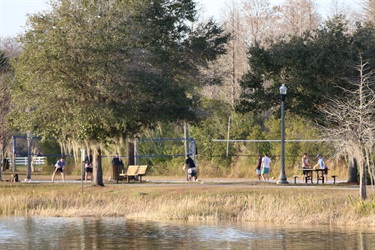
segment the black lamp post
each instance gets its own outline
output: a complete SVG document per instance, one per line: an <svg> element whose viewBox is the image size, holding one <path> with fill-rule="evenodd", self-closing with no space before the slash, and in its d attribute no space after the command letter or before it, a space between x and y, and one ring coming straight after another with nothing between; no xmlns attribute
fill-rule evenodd
<svg viewBox="0 0 375 250"><path fill-rule="evenodd" d="M28 131L27 134L27 143L28 151L27 168L27 179L30 180L31 180L32 162L32 143L33 135L32 131Z"/></svg>
<svg viewBox="0 0 375 250"><path fill-rule="evenodd" d="M284 114L284 108L285 100L287 92L287 88L284 83L280 88L280 92L282 105L281 106L281 170L279 179L277 182L277 184L288 184L287 179L285 173L285 133Z"/></svg>

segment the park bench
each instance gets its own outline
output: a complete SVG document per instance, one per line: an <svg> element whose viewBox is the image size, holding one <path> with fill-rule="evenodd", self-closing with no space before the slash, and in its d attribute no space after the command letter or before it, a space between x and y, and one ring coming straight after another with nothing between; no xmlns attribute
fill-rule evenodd
<svg viewBox="0 0 375 250"><path fill-rule="evenodd" d="M123 176L127 178L127 182L129 182L131 177L138 178L140 183L142 182L142 175L143 177L146 173L148 165L129 165L127 169L127 172L125 173L120 174L120 176Z"/></svg>

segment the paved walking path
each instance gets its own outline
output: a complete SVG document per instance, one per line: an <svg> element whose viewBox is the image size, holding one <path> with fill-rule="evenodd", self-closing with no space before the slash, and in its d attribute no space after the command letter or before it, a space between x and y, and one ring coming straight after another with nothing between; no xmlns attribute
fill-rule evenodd
<svg viewBox="0 0 375 250"><path fill-rule="evenodd" d="M239 184L266 185L272 185L277 183L277 179L272 179L268 182L260 181L256 178L202 178L195 181L188 182L184 176L179 177L173 176L174 177L158 176L145 176L142 178L143 184L148 183L159 183L182 184L233 184L237 185ZM31 174L31 180L26 180L26 174L21 173L19 176L19 181L25 183L25 182L32 183L37 183L35 182L44 183L52 183L51 180L52 175ZM305 184L302 180L297 180L297 184L294 184L294 180L292 176L288 181L290 186L296 185L297 186L317 186L322 185L321 183L317 184L314 182L313 184L309 183ZM81 183L81 177L76 175L75 176L67 175L64 183ZM116 184L116 181L110 181L110 176L104 176L103 180L105 184ZM11 172L5 172L2 179L5 181L9 181L11 178ZM55 178L54 183L63 183L60 174L56 174ZM341 184L346 182L340 179L336 179L336 185ZM329 179L325 184L333 185L333 180ZM127 181L119 181L118 184L127 184ZM86 182L84 180L84 183L90 184L90 181ZM137 183L132 182L132 184L136 184Z"/></svg>

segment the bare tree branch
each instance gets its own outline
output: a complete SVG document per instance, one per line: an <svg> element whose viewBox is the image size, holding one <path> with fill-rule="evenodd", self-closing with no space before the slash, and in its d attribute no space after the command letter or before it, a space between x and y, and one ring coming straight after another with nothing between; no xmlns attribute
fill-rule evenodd
<svg viewBox="0 0 375 250"><path fill-rule="evenodd" d="M345 89L347 96L337 99L332 99L331 103L321 111L325 114L328 124L324 129L326 136L336 143L335 147L337 151L337 156L347 158L352 163L356 161L360 169L360 196L363 200L367 198L366 189L366 172L373 176L374 170L374 162L372 155L374 147L375 125L373 121L374 117L375 107L374 82L375 84L374 70L368 68L368 64L361 59L360 63L356 68L359 74L358 82L350 82L356 88L350 89Z"/></svg>

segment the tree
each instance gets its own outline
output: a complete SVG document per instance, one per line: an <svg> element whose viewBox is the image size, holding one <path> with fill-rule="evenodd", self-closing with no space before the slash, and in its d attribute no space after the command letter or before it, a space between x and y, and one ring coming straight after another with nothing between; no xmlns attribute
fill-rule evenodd
<svg viewBox="0 0 375 250"><path fill-rule="evenodd" d="M354 61L358 59L358 50L363 51L372 64L374 56L373 51L374 47L371 43L375 36L374 28L370 26L358 26L354 35L348 32L347 22L341 16L334 19L327 21L323 27L315 31L306 33L303 37L291 37L287 40L280 40L265 47L254 45L249 48L249 59L250 69L241 80L242 94L237 109L242 112L251 111L260 111L272 109L279 111L276 107L280 105L278 89L282 82L288 85L288 103L287 108L292 112L310 119L323 121L319 107L324 106L330 99L335 98L329 93L334 93L338 96L344 94L342 87L351 89L345 80L356 75L352 67Z"/></svg>
<svg viewBox="0 0 375 250"><path fill-rule="evenodd" d="M363 13L361 13L365 15L362 15L364 23L365 22L370 22L375 23L375 1L371 0L364 0L363 3Z"/></svg>
<svg viewBox="0 0 375 250"><path fill-rule="evenodd" d="M0 116L0 122L2 125L0 129L0 145L1 151L0 149L1 154L0 161L2 162L0 165L3 169L0 169L0 181L2 178L2 170L5 170L5 165L3 165L5 156L5 150L7 143L9 140L9 130L5 122L5 116L9 113L10 107L10 89L8 84L7 79L10 69L9 59L4 52L0 50L0 111L1 109Z"/></svg>
<svg viewBox="0 0 375 250"><path fill-rule="evenodd" d="M344 90L348 93L343 98L333 99L327 107L322 110L326 116L330 126L325 127L326 136L336 142L336 147L338 156L346 156L351 164L358 164L360 177L360 196L363 200L367 198L366 186L367 182L366 174L370 173L372 182L374 179L374 170L375 168L373 154L374 147L375 125L373 122L374 118L375 102L375 81L373 68L369 68L367 62L361 61L357 68L359 75L358 82L352 82L356 89Z"/></svg>
<svg viewBox="0 0 375 250"><path fill-rule="evenodd" d="M0 166L2 166L2 170L5 170L5 164L3 165L7 152L11 151L9 146L11 139L11 134L12 130L8 124L6 118L9 113L11 109L11 88L14 81L13 76L13 70L11 66L11 61L18 57L20 53L20 48L19 44L12 39L1 39L0 42L0 107L0 122L2 125L0 129ZM2 178L0 168L0 179Z"/></svg>
<svg viewBox="0 0 375 250"><path fill-rule="evenodd" d="M279 34L276 30L274 25L279 22L277 15L279 11L278 7L272 8L269 1L259 0L248 0L243 2L242 9L243 20L246 28L244 32L246 35L246 40L247 45L260 44L264 44L267 40L275 37L275 34Z"/></svg>
<svg viewBox="0 0 375 250"><path fill-rule="evenodd" d="M227 53L221 56L210 65L209 69L205 71L207 75L212 75L213 82L204 88L204 95L209 98L214 99L218 99L226 101L234 107L235 103L239 97L240 91L239 81L242 75L245 71L247 67L246 58L246 50L244 29L245 29L239 6L232 2L232 6L228 9L228 13L225 15L229 18L223 22L223 27L225 31L231 34L231 37L226 46Z"/></svg>
<svg viewBox="0 0 375 250"><path fill-rule="evenodd" d="M306 31L310 31L314 30L318 28L321 21L321 17L318 12L317 7L315 1L311 0L288 0L281 6L281 12L282 18L281 29L286 33L284 34L289 34L293 36L297 36L301 37Z"/></svg>
<svg viewBox="0 0 375 250"><path fill-rule="evenodd" d="M152 127L158 121L194 120L199 97L198 90L203 81L195 80L193 76L199 76L198 68L225 52L224 45L228 37L213 21L193 31L188 24L195 21L195 3L189 0L167 0L157 1L145 0L132 2L116 0L112 1L102 0L93 1L79 0L72 1L62 0L52 3L52 11L31 16L29 20L30 29L20 39L24 46L24 52L15 65L16 74L18 82L14 92L15 109L10 118L13 126L23 131L31 130L47 138L58 138L67 150L78 151L78 147L89 147L94 154L94 180L96 185L103 185L101 173L101 154L105 152L107 144L114 141L121 142L124 138L130 138L146 127Z"/></svg>

